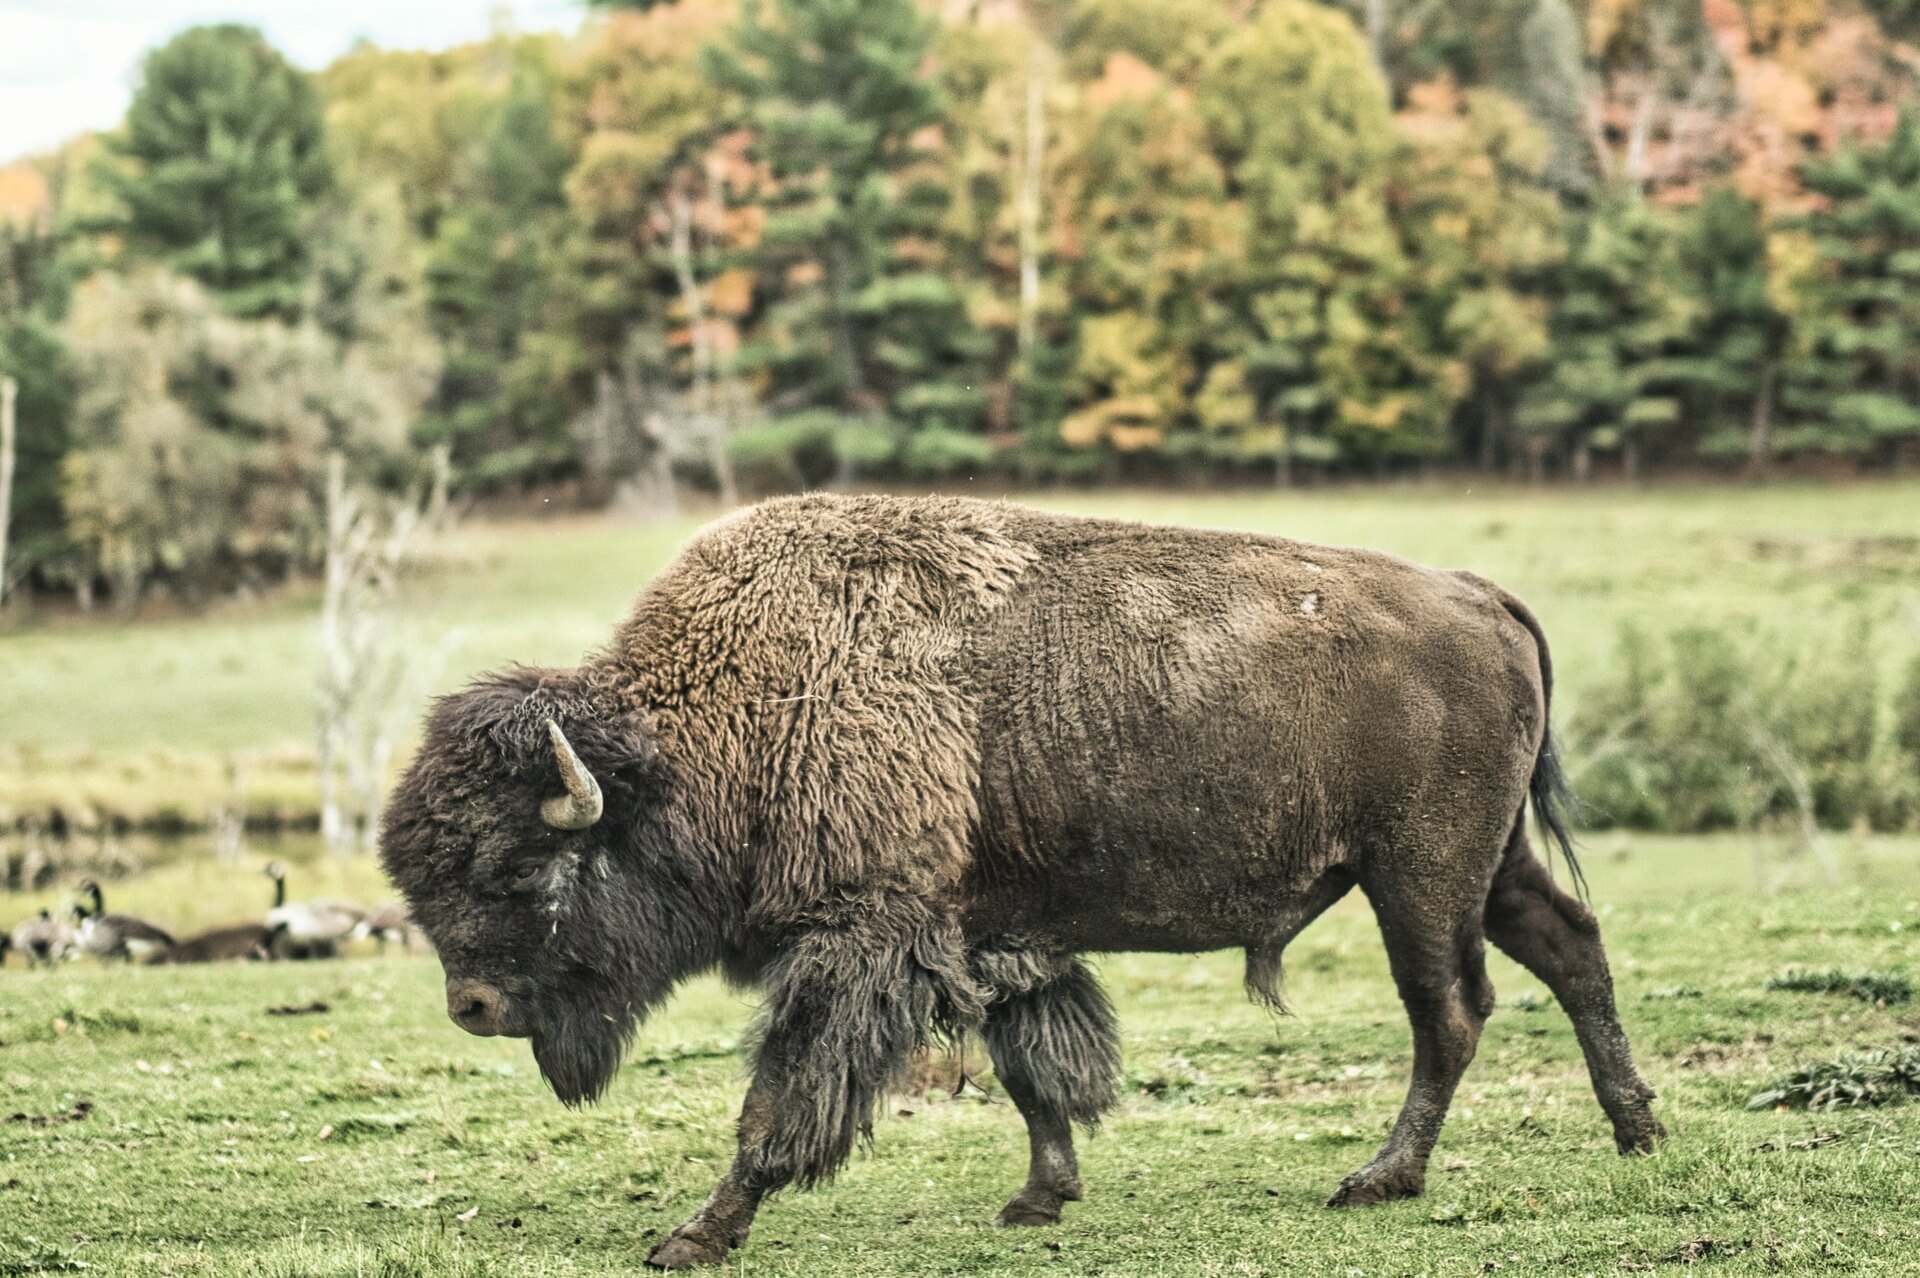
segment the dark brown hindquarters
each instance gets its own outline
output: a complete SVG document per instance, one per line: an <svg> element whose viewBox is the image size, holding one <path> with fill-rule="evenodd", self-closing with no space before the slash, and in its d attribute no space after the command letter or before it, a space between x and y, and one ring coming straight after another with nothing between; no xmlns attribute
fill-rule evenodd
<svg viewBox="0 0 1920 1278"><path fill-rule="evenodd" d="M1413 1077L1404 1107L1388 1139L1371 1161L1340 1184L1329 1206L1365 1205L1422 1193L1428 1158L1495 998L1485 969L1484 938L1488 938L1546 983L1573 1020L1598 1095L1623 1153L1649 1150L1664 1134L1648 1106L1653 1094L1636 1072L1615 1008L1612 984L1594 915L1579 899L1559 888L1528 845L1525 809L1470 807L1455 821L1400 830L1390 856L1371 862L1364 886L1377 915L1395 981L1411 1022L1414 1040ZM1566 823L1567 788L1544 717L1526 791L1545 831L1561 846L1577 886L1581 881ZM1550 710L1552 671L1545 638L1528 608L1492 586L1510 615L1531 633L1537 651L1541 714Z"/></svg>

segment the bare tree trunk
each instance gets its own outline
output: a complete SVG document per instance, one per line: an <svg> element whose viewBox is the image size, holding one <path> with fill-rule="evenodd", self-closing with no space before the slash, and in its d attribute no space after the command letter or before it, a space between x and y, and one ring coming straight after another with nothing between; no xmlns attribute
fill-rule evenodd
<svg viewBox="0 0 1920 1278"><path fill-rule="evenodd" d="M1624 163L1625 176L1636 192L1641 190L1648 177L1646 152L1651 135L1657 101L1656 94L1650 88L1643 91L1636 105L1635 113L1630 129Z"/></svg>
<svg viewBox="0 0 1920 1278"><path fill-rule="evenodd" d="M352 674L343 614L354 541L362 526L356 504L345 489L345 455L335 451L327 459L325 524L326 544L320 624L321 676L318 701L316 759L320 797L320 819L322 840L329 848L340 849L344 842L344 823L339 786L339 766L345 726L345 703Z"/></svg>
<svg viewBox="0 0 1920 1278"><path fill-rule="evenodd" d="M1503 409L1496 395L1489 392L1482 397L1483 412L1479 454L1479 467L1484 472L1492 472L1497 466L1504 429Z"/></svg>
<svg viewBox="0 0 1920 1278"><path fill-rule="evenodd" d="M15 413L17 394L17 381L9 376L0 378L0 606L5 602L8 584L6 555L11 508L11 498L14 476L16 433Z"/></svg>
<svg viewBox="0 0 1920 1278"><path fill-rule="evenodd" d="M246 804L245 791L245 772L242 760L237 756L229 755L226 761L228 792L227 800L213 812L211 820L213 848L216 860L225 865L237 864L243 853Z"/></svg>
<svg viewBox="0 0 1920 1278"><path fill-rule="evenodd" d="M423 525L431 528L446 517L446 453L440 451L431 481L389 513L376 512L348 488L345 455L336 452L328 457L326 493L326 556L319 632L321 668L317 691L316 758L323 838L338 856L369 846L375 836L385 772L425 664L399 637L391 609L416 534Z"/></svg>
<svg viewBox="0 0 1920 1278"><path fill-rule="evenodd" d="M1574 440L1570 459L1572 478L1575 483L1584 485L1591 480L1591 449L1587 436L1583 433Z"/></svg>
<svg viewBox="0 0 1920 1278"><path fill-rule="evenodd" d="M841 367L844 403L863 408L866 388L849 309L851 264L848 260L847 246L836 237L828 246L828 284L833 310L834 339L837 361Z"/></svg>
<svg viewBox="0 0 1920 1278"><path fill-rule="evenodd" d="M1391 23L1391 0L1364 0L1364 33L1373 61L1390 98L1393 91L1387 63L1387 40Z"/></svg>
<svg viewBox="0 0 1920 1278"><path fill-rule="evenodd" d="M1046 135L1045 96L1047 81L1042 43L1036 38L1029 56L1024 145L1021 153L1018 214L1019 294L1017 349L1022 375L1031 376L1039 314L1042 199Z"/></svg>
<svg viewBox="0 0 1920 1278"><path fill-rule="evenodd" d="M1773 450L1772 426L1774 391L1778 370L1777 362L1770 360L1763 367L1751 413L1749 440L1749 474L1755 477L1764 476L1770 468Z"/></svg>
<svg viewBox="0 0 1920 1278"><path fill-rule="evenodd" d="M1629 481L1636 482L1641 478L1642 469L1640 440L1637 432L1629 431L1624 434L1622 445L1622 458L1624 475Z"/></svg>
<svg viewBox="0 0 1920 1278"><path fill-rule="evenodd" d="M671 224L670 249L678 288L687 311L692 341L691 409L723 502L730 506L738 501L737 483L725 445L724 416L719 409L714 345L704 296L694 271L692 202L683 186L676 184L670 198Z"/></svg>

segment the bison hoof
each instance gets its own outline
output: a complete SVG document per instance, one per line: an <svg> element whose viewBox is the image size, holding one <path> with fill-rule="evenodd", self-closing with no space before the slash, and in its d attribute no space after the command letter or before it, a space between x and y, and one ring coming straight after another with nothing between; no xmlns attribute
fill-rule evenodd
<svg viewBox="0 0 1920 1278"><path fill-rule="evenodd" d="M644 1262L648 1267L665 1270L687 1269L724 1263L731 1248L727 1243L694 1233L675 1232L655 1247Z"/></svg>
<svg viewBox="0 0 1920 1278"><path fill-rule="evenodd" d="M1650 1153L1668 1137L1665 1129L1649 1111L1644 1111L1625 1123L1617 1124L1615 1130L1616 1143L1619 1153L1624 1156Z"/></svg>
<svg viewBox="0 0 1920 1278"><path fill-rule="evenodd" d="M1023 1193L1015 1197L1004 1207L996 1218L996 1225L1003 1227L1043 1226L1057 1224L1061 1218L1061 1200L1056 1196L1038 1197Z"/></svg>
<svg viewBox="0 0 1920 1278"><path fill-rule="evenodd" d="M1346 1177L1325 1206L1332 1208L1363 1207L1421 1195L1424 1191L1424 1170L1419 1168L1410 1171L1376 1170L1364 1168Z"/></svg>

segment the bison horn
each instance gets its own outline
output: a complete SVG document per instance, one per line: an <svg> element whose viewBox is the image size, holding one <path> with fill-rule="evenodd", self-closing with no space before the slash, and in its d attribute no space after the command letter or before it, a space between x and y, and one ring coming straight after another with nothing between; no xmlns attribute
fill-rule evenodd
<svg viewBox="0 0 1920 1278"><path fill-rule="evenodd" d="M542 817L549 825L562 830L579 830L592 826L603 814L604 801L598 783L573 749L558 724L549 718L547 726L567 794L546 799L541 806Z"/></svg>

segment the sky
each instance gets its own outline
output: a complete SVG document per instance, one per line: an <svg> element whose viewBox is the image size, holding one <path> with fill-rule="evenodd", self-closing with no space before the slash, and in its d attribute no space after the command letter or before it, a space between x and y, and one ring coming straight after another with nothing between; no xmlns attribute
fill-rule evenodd
<svg viewBox="0 0 1920 1278"><path fill-rule="evenodd" d="M324 66L364 36L387 48L439 48L486 36L497 11L505 12L519 30L575 29L584 8L575 0L253 0L0 0L0 162L45 150L82 131L110 127L119 121L130 98L142 54L184 27L231 20L254 25L297 64L312 70Z"/></svg>

